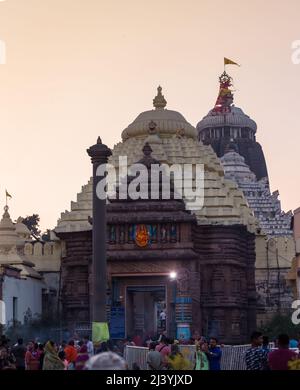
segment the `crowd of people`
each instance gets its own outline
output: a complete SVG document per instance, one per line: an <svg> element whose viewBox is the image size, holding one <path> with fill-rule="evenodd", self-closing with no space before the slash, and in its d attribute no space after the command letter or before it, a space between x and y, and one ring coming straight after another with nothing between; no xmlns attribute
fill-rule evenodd
<svg viewBox="0 0 300 390"><path fill-rule="evenodd" d="M25 344L21 338L13 345L5 336L1 336L0 343L0 370L90 370L129 369L123 356L126 345L135 346L143 346L148 348L147 363L149 370L176 370L181 369L208 370L217 371L221 370L222 351L223 347L216 338L207 339L203 337L193 338L187 342L169 339L164 331L154 340L149 336L143 341L140 335L127 339L123 342L115 343L108 341L95 345L87 335L81 339L75 337L67 342L56 343L50 340L44 344L34 341L30 341ZM247 370L287 370L291 368L290 364L294 361L300 361L300 357L296 348L300 346L298 340L290 340L288 335L282 334L277 337L276 348L270 348L269 339L259 332L254 332L251 336L251 345L244 355L244 359ZM179 347L183 343L195 345L195 353L187 358ZM132 368L136 370L141 369L136 362Z"/></svg>
<svg viewBox="0 0 300 390"><path fill-rule="evenodd" d="M280 334L276 340L276 348L270 350L269 343L269 339L260 332L253 332L251 336L251 347L245 352L245 361L247 370L289 370L292 362L300 359L298 347L300 347L300 343L296 340L291 340L287 334Z"/></svg>
<svg viewBox="0 0 300 390"><path fill-rule="evenodd" d="M48 341L44 344L32 341L30 341L25 345L23 339L20 337L15 345L11 345L10 340L1 335L0 344L0 370L28 370L32 371L43 370L72 370L95 369L116 369L115 367L126 369L126 363L122 356L117 346L113 346L108 342L104 342L95 347L88 335L80 340L73 339L68 342L63 341L58 344L51 340Z"/></svg>
<svg viewBox="0 0 300 390"><path fill-rule="evenodd" d="M180 369L192 368L196 370L212 370L217 371L222 369L220 364L222 355L222 350L220 346L218 346L218 340L215 338L210 338L209 344L204 337L194 340L190 340L189 344L194 343L196 346L196 352L193 361L195 362L193 365L185 364L186 358L180 351L179 346L179 340L171 340L163 335L157 343L153 342L150 343L147 361L148 367L151 370L174 369ZM178 364L174 364L177 359Z"/></svg>

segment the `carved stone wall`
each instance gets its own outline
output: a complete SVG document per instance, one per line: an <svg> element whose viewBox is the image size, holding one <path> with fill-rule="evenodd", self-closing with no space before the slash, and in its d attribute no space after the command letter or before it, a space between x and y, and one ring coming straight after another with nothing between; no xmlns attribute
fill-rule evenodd
<svg viewBox="0 0 300 390"><path fill-rule="evenodd" d="M194 230L195 249L199 255L201 282L201 292L200 305L202 313L202 333L214 335L221 338L224 342L232 343L248 342L250 332L256 328L256 310L255 269L255 236L251 234L242 226L215 227L211 226L197 226Z"/></svg>

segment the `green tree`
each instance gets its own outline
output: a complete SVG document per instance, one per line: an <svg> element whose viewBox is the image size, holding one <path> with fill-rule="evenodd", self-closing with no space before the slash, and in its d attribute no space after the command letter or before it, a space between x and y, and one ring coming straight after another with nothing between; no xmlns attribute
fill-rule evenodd
<svg viewBox="0 0 300 390"><path fill-rule="evenodd" d="M270 339L276 339L278 335L283 333L288 334L290 338L298 338L300 333L300 325L294 325L291 320L291 315L284 315L278 314L273 317L271 321L261 328L260 330L264 335L269 336Z"/></svg>
<svg viewBox="0 0 300 390"><path fill-rule="evenodd" d="M25 224L30 231L34 238L39 239L41 235L41 231L39 228L40 218L38 214L34 214L30 216L28 216L25 218L23 218L23 224Z"/></svg>

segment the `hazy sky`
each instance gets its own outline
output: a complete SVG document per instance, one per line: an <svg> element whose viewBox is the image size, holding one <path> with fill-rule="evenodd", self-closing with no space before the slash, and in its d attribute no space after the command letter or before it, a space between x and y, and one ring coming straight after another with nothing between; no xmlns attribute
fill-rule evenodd
<svg viewBox="0 0 300 390"><path fill-rule="evenodd" d="M13 196L10 205L13 218L34 213L40 213L43 228L54 227L61 211L70 208L70 204L90 176L92 168L85 149L95 142L98 135L111 147L120 140L121 131L141 112L152 108L152 101L158 84L162 85L168 108L180 111L191 124L195 125L213 107L218 89L218 77L223 69L223 56L228 57L242 64L241 68L229 67L236 88L235 103L258 123L257 140L262 144L267 161L272 190L279 189L284 210L294 209L300 205L299 155L300 151L300 66L291 62L292 42L300 39L300 0L226 0L45 0L7 0L0 3L0 39L7 44L7 63L0 66L0 129L1 133L0 172L0 205L4 207L4 191L6 187Z"/></svg>

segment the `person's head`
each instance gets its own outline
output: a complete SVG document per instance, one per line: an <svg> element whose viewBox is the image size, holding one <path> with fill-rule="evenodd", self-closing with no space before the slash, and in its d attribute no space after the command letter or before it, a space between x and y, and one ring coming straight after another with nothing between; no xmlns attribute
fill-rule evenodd
<svg viewBox="0 0 300 390"><path fill-rule="evenodd" d="M79 348L80 347L83 346L84 343L81 339L78 343Z"/></svg>
<svg viewBox="0 0 300 390"><path fill-rule="evenodd" d="M19 345L23 345L23 338L19 338L17 341L18 346Z"/></svg>
<svg viewBox="0 0 300 390"><path fill-rule="evenodd" d="M40 343L38 346L38 350L41 351L45 350L44 349L44 345Z"/></svg>
<svg viewBox="0 0 300 390"><path fill-rule="evenodd" d="M152 342L149 344L149 348L150 352L151 350L155 350L156 346L156 343Z"/></svg>
<svg viewBox="0 0 300 390"><path fill-rule="evenodd" d="M10 341L5 335L2 335L0 341L0 346L2 346L6 347Z"/></svg>
<svg viewBox="0 0 300 390"><path fill-rule="evenodd" d="M87 353L87 345L82 343L81 348L80 346L80 351L78 352L83 353Z"/></svg>
<svg viewBox="0 0 300 390"><path fill-rule="evenodd" d="M66 356L64 351L62 349L58 354L59 359L63 361L64 361Z"/></svg>
<svg viewBox="0 0 300 390"><path fill-rule="evenodd" d="M251 334L251 338L250 338L252 346L257 347L262 346L263 342L263 336L261 332L256 331Z"/></svg>
<svg viewBox="0 0 300 390"><path fill-rule="evenodd" d="M278 348L289 348L289 336L286 334L280 334L277 339L278 343Z"/></svg>
<svg viewBox="0 0 300 390"><path fill-rule="evenodd" d="M49 345L50 343L51 347L55 348L55 342L53 340L49 340Z"/></svg>
<svg viewBox="0 0 300 390"><path fill-rule="evenodd" d="M75 342L74 344L74 340L70 340L68 344L69 346L73 346L74 348Z"/></svg>
<svg viewBox="0 0 300 390"><path fill-rule="evenodd" d="M268 346L269 344L269 337L267 336L263 336L263 346Z"/></svg>
<svg viewBox="0 0 300 390"><path fill-rule="evenodd" d="M215 348L217 346L218 342L217 338L213 337L211 337L210 340L210 346L211 348Z"/></svg>
<svg viewBox="0 0 300 390"><path fill-rule="evenodd" d="M168 341L166 336L162 336L160 342L163 344L167 344L167 340Z"/></svg>
<svg viewBox="0 0 300 390"><path fill-rule="evenodd" d="M89 370L126 370L127 366L126 362L123 358L116 354L112 352L105 352L94 356L90 358L86 364L86 369Z"/></svg>
<svg viewBox="0 0 300 390"><path fill-rule="evenodd" d="M208 343L205 341L206 342L201 342L200 345L200 349L203 351L207 351L208 347Z"/></svg>
<svg viewBox="0 0 300 390"><path fill-rule="evenodd" d="M86 337L85 335L83 339L86 344L89 340L89 336L87 334Z"/></svg>
<svg viewBox="0 0 300 390"><path fill-rule="evenodd" d="M34 347L34 344L31 340L29 343L28 341L27 348L29 351L33 351Z"/></svg>

